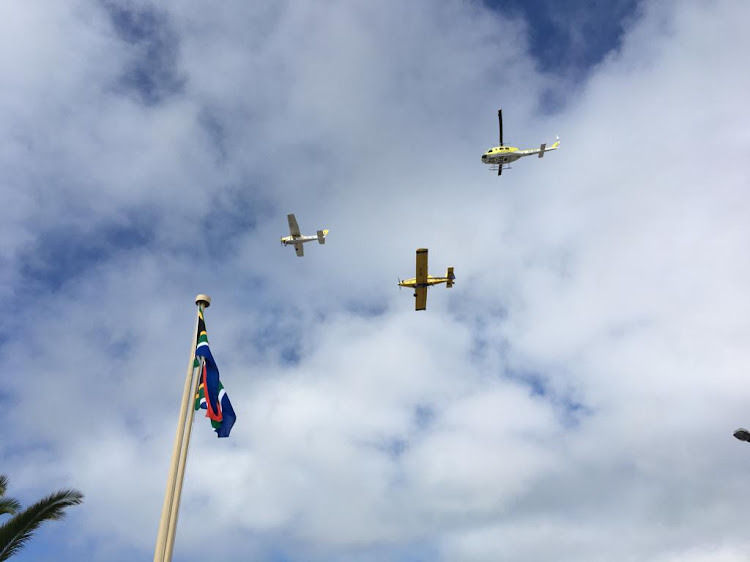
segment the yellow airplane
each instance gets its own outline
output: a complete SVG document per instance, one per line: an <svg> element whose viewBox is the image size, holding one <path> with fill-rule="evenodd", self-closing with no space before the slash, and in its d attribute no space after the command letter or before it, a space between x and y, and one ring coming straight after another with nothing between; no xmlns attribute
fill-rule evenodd
<svg viewBox="0 0 750 562"><path fill-rule="evenodd" d="M428 250L424 248L416 249L416 277L398 282L399 287L413 287L415 290L414 296L416 297L415 304L415 311L426 310L427 290L429 286L445 283L447 288L451 288L454 284L455 276L453 272L454 267L447 267L446 277L435 277L428 275Z"/></svg>
<svg viewBox="0 0 750 562"><path fill-rule="evenodd" d="M509 165L504 169L510 169L509 164L523 157L538 154L541 159L545 152L555 150L560 146L559 137L557 137L555 142L548 148L545 142L541 144L539 149L532 149L520 150L516 147L504 146L503 141L502 109L498 109L499 129L499 146L493 147L487 150L481 157L482 162L486 164L490 164L490 170L497 170L499 177L505 165Z"/></svg>

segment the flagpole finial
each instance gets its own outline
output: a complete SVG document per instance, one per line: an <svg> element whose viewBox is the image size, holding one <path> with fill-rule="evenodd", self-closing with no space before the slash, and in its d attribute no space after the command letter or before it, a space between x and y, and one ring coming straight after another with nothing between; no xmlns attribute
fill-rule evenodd
<svg viewBox="0 0 750 562"><path fill-rule="evenodd" d="M211 300L210 296L203 294L199 294L198 296L197 294L195 301L196 305L201 306L204 308L208 308L210 306Z"/></svg>

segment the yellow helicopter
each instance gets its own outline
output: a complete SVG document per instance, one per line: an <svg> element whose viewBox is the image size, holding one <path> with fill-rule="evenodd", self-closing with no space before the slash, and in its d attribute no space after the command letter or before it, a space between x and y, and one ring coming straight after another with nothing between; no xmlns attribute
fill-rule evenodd
<svg viewBox="0 0 750 562"><path fill-rule="evenodd" d="M523 157L538 154L538 158L542 158L545 152L555 150L559 147L559 136L551 146L547 147L546 143L542 143L539 149L531 149L521 150L515 147L505 146L503 143L503 134L502 109L498 109L499 131L499 145L488 149L481 157L482 162L490 165L490 170L497 170L499 177L504 169L510 169L509 164Z"/></svg>
<svg viewBox="0 0 750 562"><path fill-rule="evenodd" d="M426 310L427 292L427 287L435 285L445 283L447 288L451 288L455 281L455 276L453 271L454 267L448 267L446 273L446 277L435 277L428 275L428 249L422 248L416 250L416 277L398 282L399 287L410 287L414 288L415 304L415 311Z"/></svg>

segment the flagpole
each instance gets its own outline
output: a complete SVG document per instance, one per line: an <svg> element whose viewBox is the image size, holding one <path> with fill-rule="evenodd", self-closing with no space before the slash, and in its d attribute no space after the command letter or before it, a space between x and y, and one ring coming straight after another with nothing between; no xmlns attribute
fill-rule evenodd
<svg viewBox="0 0 750 562"><path fill-rule="evenodd" d="M182 487L187 457L189 450L192 429L195 409L192 405L195 398L197 387L197 382L193 378L191 398L191 405L188 409L188 418L185 428L184 441L177 467L177 483L174 494L171 511L172 516L169 522L165 549L164 562L171 562L178 519ZM198 370L199 378L204 364L204 359L201 357ZM192 376L195 377L195 371Z"/></svg>
<svg viewBox="0 0 750 562"><path fill-rule="evenodd" d="M196 297L195 302L198 307L196 315L195 329L192 334L191 350L182 399L177 429L170 466L154 556L154 562L169 562L171 558L171 547L169 553L169 558L166 557L167 543L173 543L173 539L168 541L168 534L171 527L173 536L176 522L175 496L177 496L177 509L179 505L179 498L182 486L182 478L184 474L184 463L178 481L178 473L183 450L187 453L187 447L189 443L185 442L186 427L186 419L189 413L192 422L193 410L189 405L194 397L195 386L193 382L194 376L194 363L197 340L197 333L200 314L204 308L210 306L210 296L201 294ZM187 440L191 435L187 431Z"/></svg>

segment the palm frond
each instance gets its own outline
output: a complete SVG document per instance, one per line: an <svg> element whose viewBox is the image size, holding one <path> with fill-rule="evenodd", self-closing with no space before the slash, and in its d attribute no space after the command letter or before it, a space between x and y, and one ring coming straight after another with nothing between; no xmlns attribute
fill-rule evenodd
<svg viewBox="0 0 750 562"><path fill-rule="evenodd" d="M0 497L0 515L7 515L5 514L15 515L21 508L21 504L16 500L12 498L4 498Z"/></svg>
<svg viewBox="0 0 750 562"><path fill-rule="evenodd" d="M0 515L5 515L9 514L12 515L16 514L21 507L20 503L16 500L12 498L5 498L3 497L7 489L8 479L6 475L0 475Z"/></svg>
<svg viewBox="0 0 750 562"><path fill-rule="evenodd" d="M4 562L19 551L32 536L35 531L44 521L59 520L64 517L66 508L80 504L83 499L83 494L74 489L57 491L23 510L4 523L0 528L0 562Z"/></svg>

